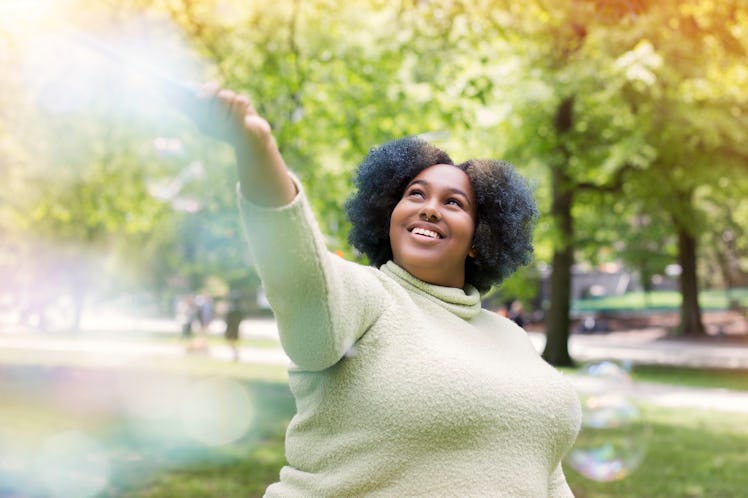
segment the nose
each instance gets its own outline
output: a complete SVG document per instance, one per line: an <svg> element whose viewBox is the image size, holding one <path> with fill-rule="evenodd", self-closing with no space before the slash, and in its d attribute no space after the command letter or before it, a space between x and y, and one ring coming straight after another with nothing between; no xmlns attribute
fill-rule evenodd
<svg viewBox="0 0 748 498"><path fill-rule="evenodd" d="M424 205L421 210L420 215L425 221L431 222L435 222L441 220L441 215L438 209L433 203L429 202Z"/></svg>

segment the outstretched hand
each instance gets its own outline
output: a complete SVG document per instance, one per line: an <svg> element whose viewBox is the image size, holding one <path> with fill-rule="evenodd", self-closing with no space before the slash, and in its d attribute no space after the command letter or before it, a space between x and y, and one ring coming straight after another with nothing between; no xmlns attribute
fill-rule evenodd
<svg viewBox="0 0 748 498"><path fill-rule="evenodd" d="M248 97L225 88L215 83L209 83L198 87L194 92L187 92L178 96L176 104L183 112L189 116L204 134L232 145L235 151L241 192L246 198L263 206L278 206L290 202L296 194L296 189L291 181L283 159L277 147L268 122L256 112Z"/></svg>
<svg viewBox="0 0 748 498"><path fill-rule="evenodd" d="M230 144L236 148L249 146L254 148L263 146L271 136L271 129L269 123L259 115L251 104L247 96L222 87L216 83L208 83L196 88L192 98L189 102L183 100L181 107L203 133L207 135Z"/></svg>

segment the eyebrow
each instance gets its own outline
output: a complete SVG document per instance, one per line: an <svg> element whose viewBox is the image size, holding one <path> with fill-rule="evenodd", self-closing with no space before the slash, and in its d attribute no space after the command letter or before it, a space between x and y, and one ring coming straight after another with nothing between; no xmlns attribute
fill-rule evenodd
<svg viewBox="0 0 748 498"><path fill-rule="evenodd" d="M468 204L471 204L470 197L462 190L455 187L449 187L448 190L454 194L457 194L461 196L466 200ZM418 179L414 180L407 185L406 189L412 187L413 185L420 184L427 186L432 186L429 182L425 180Z"/></svg>

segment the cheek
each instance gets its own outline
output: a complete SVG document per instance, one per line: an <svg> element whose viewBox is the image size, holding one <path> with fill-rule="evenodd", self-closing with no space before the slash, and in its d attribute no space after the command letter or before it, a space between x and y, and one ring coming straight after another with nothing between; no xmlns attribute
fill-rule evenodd
<svg viewBox="0 0 748 498"><path fill-rule="evenodd" d="M403 216L404 209L401 200L394 207L387 218L387 221L386 221L389 232L391 233L394 228L400 223Z"/></svg>
<svg viewBox="0 0 748 498"><path fill-rule="evenodd" d="M472 215L468 214L462 222L463 230L466 235L472 239L474 236L477 228L474 217Z"/></svg>

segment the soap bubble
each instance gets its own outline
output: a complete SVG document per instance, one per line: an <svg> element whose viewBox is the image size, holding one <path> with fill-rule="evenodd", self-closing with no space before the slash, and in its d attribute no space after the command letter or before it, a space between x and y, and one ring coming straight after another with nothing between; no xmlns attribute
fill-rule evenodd
<svg viewBox="0 0 748 498"><path fill-rule="evenodd" d="M604 361L585 366L579 373L571 378L580 395L582 407L582 424L580 433L574 446L566 458L566 463L583 476L594 481L605 482L620 480L631 474L640 464L646 454L649 430L642 418L641 412L631 398L630 394L632 382L627 370L615 362Z"/></svg>

